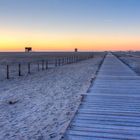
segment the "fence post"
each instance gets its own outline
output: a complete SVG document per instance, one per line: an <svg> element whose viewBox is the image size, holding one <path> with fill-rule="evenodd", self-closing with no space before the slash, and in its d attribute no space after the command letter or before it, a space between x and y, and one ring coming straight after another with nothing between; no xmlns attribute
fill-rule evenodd
<svg viewBox="0 0 140 140"><path fill-rule="evenodd" d="M62 64L62 58L60 58L60 67Z"/></svg>
<svg viewBox="0 0 140 140"><path fill-rule="evenodd" d="M68 57L66 57L66 64L68 64Z"/></svg>
<svg viewBox="0 0 140 140"><path fill-rule="evenodd" d="M46 71L48 68L48 60L46 60Z"/></svg>
<svg viewBox="0 0 140 140"><path fill-rule="evenodd" d="M72 62L72 56L70 56L70 65Z"/></svg>
<svg viewBox="0 0 140 140"><path fill-rule="evenodd" d="M72 63L72 55L70 58L70 63Z"/></svg>
<svg viewBox="0 0 140 140"><path fill-rule="evenodd" d="M75 62L79 61L78 60L78 56L75 56Z"/></svg>
<svg viewBox="0 0 140 140"><path fill-rule="evenodd" d="M60 66L60 59L58 57L58 66Z"/></svg>
<svg viewBox="0 0 140 140"><path fill-rule="evenodd" d="M73 60L74 57L72 55L72 63L74 63L74 58Z"/></svg>
<svg viewBox="0 0 140 140"><path fill-rule="evenodd" d="M55 67L57 67L57 59L55 57Z"/></svg>
<svg viewBox="0 0 140 140"><path fill-rule="evenodd" d="M42 70L44 70L44 60L42 60Z"/></svg>
<svg viewBox="0 0 140 140"><path fill-rule="evenodd" d="M7 70L6 75L7 73L6 78L9 79L10 79L9 74L9 65L6 66L6 72Z"/></svg>
<svg viewBox="0 0 140 140"><path fill-rule="evenodd" d="M18 76L21 76L21 64L19 62L18 67Z"/></svg>
<svg viewBox="0 0 140 140"><path fill-rule="evenodd" d="M31 74L30 67L30 63L28 63L28 74Z"/></svg>
<svg viewBox="0 0 140 140"><path fill-rule="evenodd" d="M58 62L59 67L61 64L61 59L59 57Z"/></svg>
<svg viewBox="0 0 140 140"><path fill-rule="evenodd" d="M64 56L62 59L62 65L64 65Z"/></svg>
<svg viewBox="0 0 140 140"><path fill-rule="evenodd" d="M67 57L65 57L65 61L64 64L67 64Z"/></svg>
<svg viewBox="0 0 140 140"><path fill-rule="evenodd" d="M74 61L76 64L76 56L74 56Z"/></svg>
<svg viewBox="0 0 140 140"><path fill-rule="evenodd" d="M72 56L72 63L74 63L74 56Z"/></svg>
<svg viewBox="0 0 140 140"><path fill-rule="evenodd" d="M39 63L38 61L37 66L38 71L40 71L40 68Z"/></svg>

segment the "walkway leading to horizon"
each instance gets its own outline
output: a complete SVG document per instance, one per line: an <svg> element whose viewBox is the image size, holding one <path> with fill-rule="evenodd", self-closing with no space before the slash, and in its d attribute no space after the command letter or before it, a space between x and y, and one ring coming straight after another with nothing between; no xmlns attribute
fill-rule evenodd
<svg viewBox="0 0 140 140"><path fill-rule="evenodd" d="M127 66L118 59L113 55L109 53L106 57L100 69L96 79L91 87L89 91L83 100L75 117L71 123L65 135L66 140L140 140L140 77Z"/></svg>

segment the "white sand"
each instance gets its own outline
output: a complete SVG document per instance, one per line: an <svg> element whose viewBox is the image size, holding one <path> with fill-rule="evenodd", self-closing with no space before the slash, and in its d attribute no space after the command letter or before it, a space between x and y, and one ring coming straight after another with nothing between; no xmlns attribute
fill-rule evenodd
<svg viewBox="0 0 140 140"><path fill-rule="evenodd" d="M137 74L140 74L140 58L138 57L130 57L124 56L126 57L119 57L128 65L129 65L130 68L134 70Z"/></svg>
<svg viewBox="0 0 140 140"><path fill-rule="evenodd" d="M61 134L61 130L64 128L71 118L75 109L80 101L80 94L85 93L88 88L91 79L94 75L98 67L100 60L101 62L101 56L96 58L84 61L74 64L66 65L61 67L50 69L46 71L40 72L27 77L23 77L21 78L8 81L6 80L0 83L0 140L41 140L58 139ZM9 104L9 100L15 103L13 104Z"/></svg>

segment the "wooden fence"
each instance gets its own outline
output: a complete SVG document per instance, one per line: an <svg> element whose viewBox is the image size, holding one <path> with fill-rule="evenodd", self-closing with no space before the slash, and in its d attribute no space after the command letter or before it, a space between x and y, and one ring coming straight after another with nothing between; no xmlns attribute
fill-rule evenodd
<svg viewBox="0 0 140 140"><path fill-rule="evenodd" d="M56 67L68 64L74 63L94 57L93 53L89 53L89 54L68 56L59 57L50 59L45 59L37 61L31 62L18 63L14 64L14 67L16 67L15 74L16 72L15 76L20 76L18 77L25 75L25 74L27 75L32 74L30 73L37 71L35 72L40 71L47 70L49 68ZM12 70L13 64L9 64L11 63L4 65L5 69L6 69L5 74L4 73L6 79L14 78L10 75L12 75ZM24 72L26 68L26 72L27 73L23 72L23 68L22 68L24 65Z"/></svg>

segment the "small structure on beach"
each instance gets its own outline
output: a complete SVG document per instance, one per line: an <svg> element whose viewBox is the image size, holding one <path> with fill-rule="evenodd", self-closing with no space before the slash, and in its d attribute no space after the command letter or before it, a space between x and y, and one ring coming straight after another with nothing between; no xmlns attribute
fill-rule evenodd
<svg viewBox="0 0 140 140"><path fill-rule="evenodd" d="M31 52L32 51L32 47L25 47L25 52Z"/></svg>
<svg viewBox="0 0 140 140"><path fill-rule="evenodd" d="M77 52L78 52L78 49L76 47L74 51Z"/></svg>

